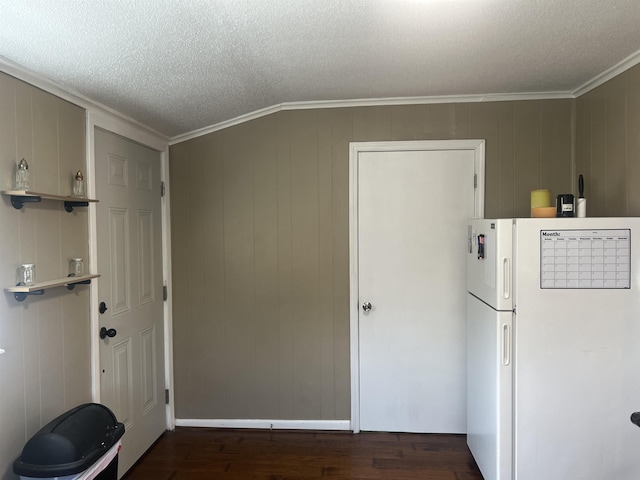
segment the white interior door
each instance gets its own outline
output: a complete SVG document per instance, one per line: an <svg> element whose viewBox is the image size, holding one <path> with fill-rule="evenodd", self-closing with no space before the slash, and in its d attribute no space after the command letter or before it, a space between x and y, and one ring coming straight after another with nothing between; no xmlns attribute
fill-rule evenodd
<svg viewBox="0 0 640 480"><path fill-rule="evenodd" d="M357 262L359 381L359 425L362 430L387 431L464 433L466 429L466 283L465 275L467 219L476 215L474 177L477 167L477 151L473 149L451 149L451 142L429 142L428 149L372 151L358 151L357 156Z"/></svg>
<svg viewBox="0 0 640 480"><path fill-rule="evenodd" d="M125 433L119 459L119 476L126 472L160 435L166 428L164 393L164 353L160 165L160 153L113 134L95 129L96 194L100 200L97 206L98 268L101 275L98 288L101 311L99 325L112 335L100 340L100 383L101 401L113 411L119 421L125 423Z"/></svg>

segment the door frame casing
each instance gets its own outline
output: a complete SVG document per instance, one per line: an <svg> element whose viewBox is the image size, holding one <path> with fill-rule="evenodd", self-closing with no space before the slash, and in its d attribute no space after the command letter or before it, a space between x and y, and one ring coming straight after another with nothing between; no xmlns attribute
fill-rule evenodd
<svg viewBox="0 0 640 480"><path fill-rule="evenodd" d="M355 433L360 432L360 374L359 351L359 258L358 254L359 236L358 228L359 164L359 152L433 151L444 150L470 150L474 152L474 169L476 176L476 187L474 193L474 218L484 218L485 148L485 139L471 139L469 140L435 140L413 141L357 142L350 142L349 159L349 233L350 285L350 362L351 384L351 412L350 429Z"/></svg>
<svg viewBox="0 0 640 480"><path fill-rule="evenodd" d="M97 111L87 110L86 129L87 187L89 197L95 197L96 188L95 167L95 132L96 128L113 133L159 152L161 165L161 181L165 183L164 195L161 200L162 244L163 281L167 286L171 286L171 256L170 215L169 160L169 144L168 140L111 115ZM169 390L169 400L166 406L166 428L172 431L175 427L175 418L173 382L172 317L172 300L171 289L168 288L167 300L163 302L164 356L164 388ZM91 284L91 327L92 393L93 401L99 403L101 386L99 340L99 319L97 308L99 303L97 281ZM97 272L97 208L94 203L89 206L89 235L90 271Z"/></svg>

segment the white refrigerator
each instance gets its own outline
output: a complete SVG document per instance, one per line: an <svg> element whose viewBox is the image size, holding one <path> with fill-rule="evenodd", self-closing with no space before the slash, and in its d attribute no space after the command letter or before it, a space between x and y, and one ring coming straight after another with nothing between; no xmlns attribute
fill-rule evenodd
<svg viewBox="0 0 640 480"><path fill-rule="evenodd" d="M467 354L467 422L468 444L485 480L605 480L640 480L640 428L631 423L629 415L640 409L640 218L551 218L547 219L525 219L471 220L468 226L467 277Z"/></svg>

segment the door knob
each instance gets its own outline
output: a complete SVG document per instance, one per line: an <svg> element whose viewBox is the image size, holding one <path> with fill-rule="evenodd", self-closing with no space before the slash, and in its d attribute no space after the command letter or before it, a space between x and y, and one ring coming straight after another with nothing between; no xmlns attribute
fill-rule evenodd
<svg viewBox="0 0 640 480"><path fill-rule="evenodd" d="M365 302L362 304L362 308L364 312L368 312L371 311L372 307L371 303L369 302Z"/></svg>
<svg viewBox="0 0 640 480"><path fill-rule="evenodd" d="M107 329L106 327L102 327L99 334L101 339L105 339L107 337L112 338L116 336L117 332L115 329L111 328L112 329Z"/></svg>
<svg viewBox="0 0 640 480"><path fill-rule="evenodd" d="M100 314L104 314L107 310L107 306L106 306L105 302L100 302L99 307L99 312Z"/></svg>

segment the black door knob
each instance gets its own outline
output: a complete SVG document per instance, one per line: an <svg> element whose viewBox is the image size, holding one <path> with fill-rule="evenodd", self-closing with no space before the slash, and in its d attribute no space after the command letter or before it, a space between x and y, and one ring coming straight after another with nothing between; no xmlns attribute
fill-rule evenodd
<svg viewBox="0 0 640 480"><path fill-rule="evenodd" d="M106 306L105 302L100 302L99 307L99 312L100 314L104 314L107 310L107 306Z"/></svg>
<svg viewBox="0 0 640 480"><path fill-rule="evenodd" d="M115 329L111 328L112 329L107 329L106 327L102 327L100 330L100 334L99 334L101 339L105 339L107 337L112 338L116 336L117 332Z"/></svg>

